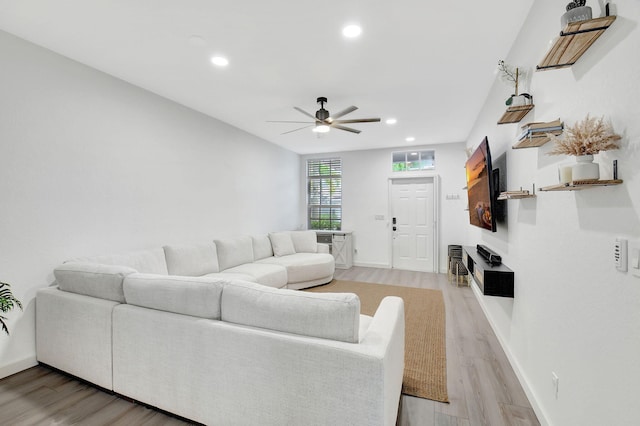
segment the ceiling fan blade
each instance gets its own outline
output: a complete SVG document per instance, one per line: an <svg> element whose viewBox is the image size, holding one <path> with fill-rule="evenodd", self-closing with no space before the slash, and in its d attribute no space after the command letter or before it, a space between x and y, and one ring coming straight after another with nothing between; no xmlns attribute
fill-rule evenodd
<svg viewBox="0 0 640 426"><path fill-rule="evenodd" d="M317 118L313 115L305 111L298 107L294 107L294 109L311 118L314 120L317 120Z"/></svg>
<svg viewBox="0 0 640 426"><path fill-rule="evenodd" d="M351 106L337 113L330 116L327 120L332 121L341 117L354 111L358 109L356 106Z"/></svg>
<svg viewBox="0 0 640 426"><path fill-rule="evenodd" d="M303 127L297 128L280 134L282 135L290 133L307 128L311 127L315 125L315 123Z"/></svg>
<svg viewBox="0 0 640 426"><path fill-rule="evenodd" d="M356 123L376 122L380 122L382 120L379 118L363 118L361 119L354 119L338 120L334 120L333 123L343 124Z"/></svg>
<svg viewBox="0 0 640 426"><path fill-rule="evenodd" d="M359 130L344 126L337 124L332 124L331 127L338 129L347 131L358 134L362 132Z"/></svg>
<svg viewBox="0 0 640 426"><path fill-rule="evenodd" d="M298 121L280 121L272 120L268 120L265 122L278 123L291 123L308 124L314 124L315 122Z"/></svg>

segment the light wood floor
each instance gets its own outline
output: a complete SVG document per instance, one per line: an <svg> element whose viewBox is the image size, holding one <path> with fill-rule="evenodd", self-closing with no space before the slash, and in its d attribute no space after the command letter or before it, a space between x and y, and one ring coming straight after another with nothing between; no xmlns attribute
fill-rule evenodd
<svg viewBox="0 0 640 426"><path fill-rule="evenodd" d="M447 347L447 375L449 404L402 395L398 419L398 426L520 426L539 425L537 418L499 343L470 287L457 287L455 283L449 283L446 274L438 274L387 269L355 267L348 270L338 270L334 276L338 279L443 290L445 303Z"/></svg>
<svg viewBox="0 0 640 426"><path fill-rule="evenodd" d="M444 426L517 426L540 425L509 363L470 288L448 283L446 275L372 268L355 267L348 270L336 270L336 279L439 289L444 293L446 312L448 391L450 403L446 404L408 396L402 396L397 425ZM184 425L189 423L153 409L134 403L42 366L38 366L0 380L0 425Z"/></svg>

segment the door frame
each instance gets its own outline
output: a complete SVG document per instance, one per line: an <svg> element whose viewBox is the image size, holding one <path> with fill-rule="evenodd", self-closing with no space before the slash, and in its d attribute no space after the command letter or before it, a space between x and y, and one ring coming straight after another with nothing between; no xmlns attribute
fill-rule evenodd
<svg viewBox="0 0 640 426"><path fill-rule="evenodd" d="M394 182L405 182L412 181L433 183L433 251L434 255L433 270L429 272L440 273L439 225L439 174L426 174L424 175L416 175L397 177L392 177L388 178L388 215L389 219L388 226L388 248L389 268L393 269L393 227L392 220L393 208L392 191Z"/></svg>

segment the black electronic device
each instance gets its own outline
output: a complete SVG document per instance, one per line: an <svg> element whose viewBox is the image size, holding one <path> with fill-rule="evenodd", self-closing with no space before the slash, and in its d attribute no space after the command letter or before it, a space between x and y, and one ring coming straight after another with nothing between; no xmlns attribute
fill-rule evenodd
<svg viewBox="0 0 640 426"><path fill-rule="evenodd" d="M476 247L478 254L483 258L491 265L500 265L502 262L501 257L496 253L487 247L483 245L478 244Z"/></svg>

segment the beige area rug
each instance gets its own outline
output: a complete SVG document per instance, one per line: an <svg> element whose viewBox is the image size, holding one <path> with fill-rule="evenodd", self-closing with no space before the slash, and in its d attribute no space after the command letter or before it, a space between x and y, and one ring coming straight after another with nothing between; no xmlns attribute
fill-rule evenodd
<svg viewBox="0 0 640 426"><path fill-rule="evenodd" d="M425 289L359 282L334 280L329 284L308 289L313 292L348 292L357 294L361 302L361 313L373 316L381 300L386 296L399 296L404 300L405 308L405 366L402 390L402 394L448 403L446 368L445 314L443 294L440 290Z"/></svg>

